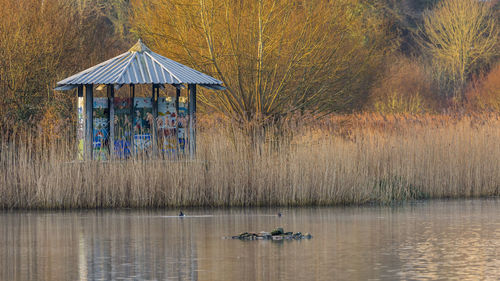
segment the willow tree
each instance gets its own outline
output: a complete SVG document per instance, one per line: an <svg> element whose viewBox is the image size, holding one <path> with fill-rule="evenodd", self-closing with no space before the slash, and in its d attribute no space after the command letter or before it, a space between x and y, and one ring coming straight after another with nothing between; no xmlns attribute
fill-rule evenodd
<svg viewBox="0 0 500 281"><path fill-rule="evenodd" d="M224 82L227 90L218 94L202 93L200 100L206 105L244 122L274 119L298 110L329 112L343 108L359 101L359 97L364 94L372 75L373 67L381 61L384 47L387 43L384 32L383 21L378 17L376 8L361 1L353 0L326 1L320 0L301 1L275 0L241 1L231 0L153 0L149 1L133 1L132 29L154 48L165 55L214 75Z"/></svg>
<svg viewBox="0 0 500 281"><path fill-rule="evenodd" d="M491 2L474 0L443 0L433 9L425 12L423 22L419 34L420 42L425 54L429 57L432 64L436 71L436 79L440 81L443 92L459 101L463 98L465 87L472 75L476 74L488 66L498 55L498 44L499 32L497 18Z"/></svg>
<svg viewBox="0 0 500 281"><path fill-rule="evenodd" d="M112 28L104 17L99 15L100 11L91 5L79 5L82 1L74 0L53 0L49 1L29 0L0 0L0 127L4 126L10 129L19 128L35 128L41 125L41 120L46 119L48 125L59 123L63 126L69 125L69 119L74 115L72 92L53 92L55 82L85 66L89 66L105 58L114 53L113 49L116 39L107 39L113 35ZM3 129L4 136L9 134Z"/></svg>

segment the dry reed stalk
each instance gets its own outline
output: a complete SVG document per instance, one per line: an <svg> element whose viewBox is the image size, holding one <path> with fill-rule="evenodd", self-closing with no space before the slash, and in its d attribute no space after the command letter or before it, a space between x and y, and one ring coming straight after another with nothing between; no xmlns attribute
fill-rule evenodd
<svg viewBox="0 0 500 281"><path fill-rule="evenodd" d="M464 116L458 119L447 116L388 116L366 114L354 116L339 116L316 122L290 125L284 129L269 128L266 134L257 136L264 140L251 145L247 137L226 124L203 126L199 134L198 161L162 161L143 158L125 161L105 162L72 162L74 146L69 142L39 144L34 141L16 143L12 141L0 143L0 208L50 208L178 207L183 206L291 206L378 203L425 198L450 198L496 196L500 195L500 121L498 116Z"/></svg>

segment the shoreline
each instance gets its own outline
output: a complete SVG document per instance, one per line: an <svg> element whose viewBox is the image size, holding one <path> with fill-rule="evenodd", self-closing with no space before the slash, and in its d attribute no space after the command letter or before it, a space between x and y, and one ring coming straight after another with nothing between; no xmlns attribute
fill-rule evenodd
<svg viewBox="0 0 500 281"><path fill-rule="evenodd" d="M42 213L77 212L128 212L171 211L176 213L181 209L190 213L194 212L211 211L237 211L241 210L256 211L266 210L275 211L281 211L307 209L333 209L356 208L376 208L385 207L396 208L422 204L445 202L478 201L500 201L500 194L493 196L465 197L459 197L453 198L449 197L441 198L432 198L405 200L384 203L370 202L358 204L332 205L308 205L274 206L189 206L185 206L177 207L173 206L157 207L108 207L86 208L55 208L51 209L43 208L22 208L0 209L0 213L19 212L25 212L29 213L34 212ZM182 217L195 218L201 217L200 215L186 215ZM274 217L275 213L264 216L269 216ZM168 217L177 218L176 214Z"/></svg>

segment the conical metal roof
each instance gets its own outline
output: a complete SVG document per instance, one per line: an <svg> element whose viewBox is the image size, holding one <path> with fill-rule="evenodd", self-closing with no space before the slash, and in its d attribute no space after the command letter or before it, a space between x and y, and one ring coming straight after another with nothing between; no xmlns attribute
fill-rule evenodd
<svg viewBox="0 0 500 281"><path fill-rule="evenodd" d="M112 84L116 85L131 84L171 84L175 85L186 84L196 84L213 89L223 89L221 81L191 68L169 59L153 52L139 39L137 43L127 52L69 77L57 83L57 90L66 90L74 88L78 85L93 84Z"/></svg>

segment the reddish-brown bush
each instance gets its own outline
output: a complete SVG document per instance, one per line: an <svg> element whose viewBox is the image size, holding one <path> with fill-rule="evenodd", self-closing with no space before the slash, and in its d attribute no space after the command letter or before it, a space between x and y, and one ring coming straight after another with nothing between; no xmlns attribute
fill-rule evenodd
<svg viewBox="0 0 500 281"><path fill-rule="evenodd" d="M491 70L489 74L482 79L476 80L472 85L467 93L466 98L467 102L466 105L469 110L480 111L489 111L500 112L500 63L496 67Z"/></svg>

